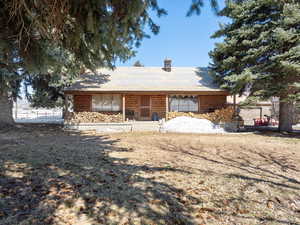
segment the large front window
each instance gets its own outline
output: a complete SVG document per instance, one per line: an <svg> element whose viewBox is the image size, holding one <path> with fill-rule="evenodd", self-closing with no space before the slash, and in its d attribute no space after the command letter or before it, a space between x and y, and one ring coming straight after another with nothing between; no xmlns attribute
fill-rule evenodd
<svg viewBox="0 0 300 225"><path fill-rule="evenodd" d="M183 96L177 95L179 96L170 96L169 100L170 110L172 112L198 112L198 97L196 96Z"/></svg>
<svg viewBox="0 0 300 225"><path fill-rule="evenodd" d="M97 112L106 112L117 111L121 111L121 106L122 100L121 95L115 94L103 94L99 95L93 95L92 98L92 111Z"/></svg>

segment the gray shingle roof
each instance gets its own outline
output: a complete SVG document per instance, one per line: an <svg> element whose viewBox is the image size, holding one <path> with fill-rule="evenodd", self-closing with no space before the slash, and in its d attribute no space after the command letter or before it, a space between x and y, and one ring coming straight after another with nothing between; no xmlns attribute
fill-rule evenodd
<svg viewBox="0 0 300 225"><path fill-rule="evenodd" d="M114 70L102 69L96 71L100 74L96 75L91 73L87 73L81 76L82 77L66 90L79 91L156 91L224 91L214 84L212 78L208 73L207 68L193 67L172 67L172 72L167 72L159 67L119 67Z"/></svg>

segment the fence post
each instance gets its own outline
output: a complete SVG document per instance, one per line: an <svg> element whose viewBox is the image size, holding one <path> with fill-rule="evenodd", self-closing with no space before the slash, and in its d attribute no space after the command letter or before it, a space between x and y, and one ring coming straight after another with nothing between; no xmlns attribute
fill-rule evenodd
<svg viewBox="0 0 300 225"><path fill-rule="evenodd" d="M16 98L15 105L15 119L17 119L17 115L18 109L17 99Z"/></svg>

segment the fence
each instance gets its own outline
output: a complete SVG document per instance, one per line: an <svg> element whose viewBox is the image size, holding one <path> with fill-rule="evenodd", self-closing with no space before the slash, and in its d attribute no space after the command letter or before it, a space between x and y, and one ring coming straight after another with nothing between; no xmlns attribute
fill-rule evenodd
<svg viewBox="0 0 300 225"><path fill-rule="evenodd" d="M13 115L16 123L62 123L63 121L63 116L62 109L55 109L51 110L43 109L31 109L33 108L26 109L22 109L14 108L13 111Z"/></svg>

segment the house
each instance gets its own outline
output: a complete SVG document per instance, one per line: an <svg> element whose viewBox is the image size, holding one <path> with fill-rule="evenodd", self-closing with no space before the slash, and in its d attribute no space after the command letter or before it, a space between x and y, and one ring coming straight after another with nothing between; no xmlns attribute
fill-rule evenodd
<svg viewBox="0 0 300 225"><path fill-rule="evenodd" d="M209 112L226 106L226 97L230 94L226 91L221 89L213 83L213 81L206 68L184 67L172 67L170 59L165 59L163 67L119 67L114 70L102 69L98 70L99 75L88 73L82 75L80 79L71 86L65 89L65 94L69 100L73 101L73 110L76 112L89 111L87 112L122 113L124 121L128 119L143 121L165 118L167 113L172 111L202 113Z"/></svg>

